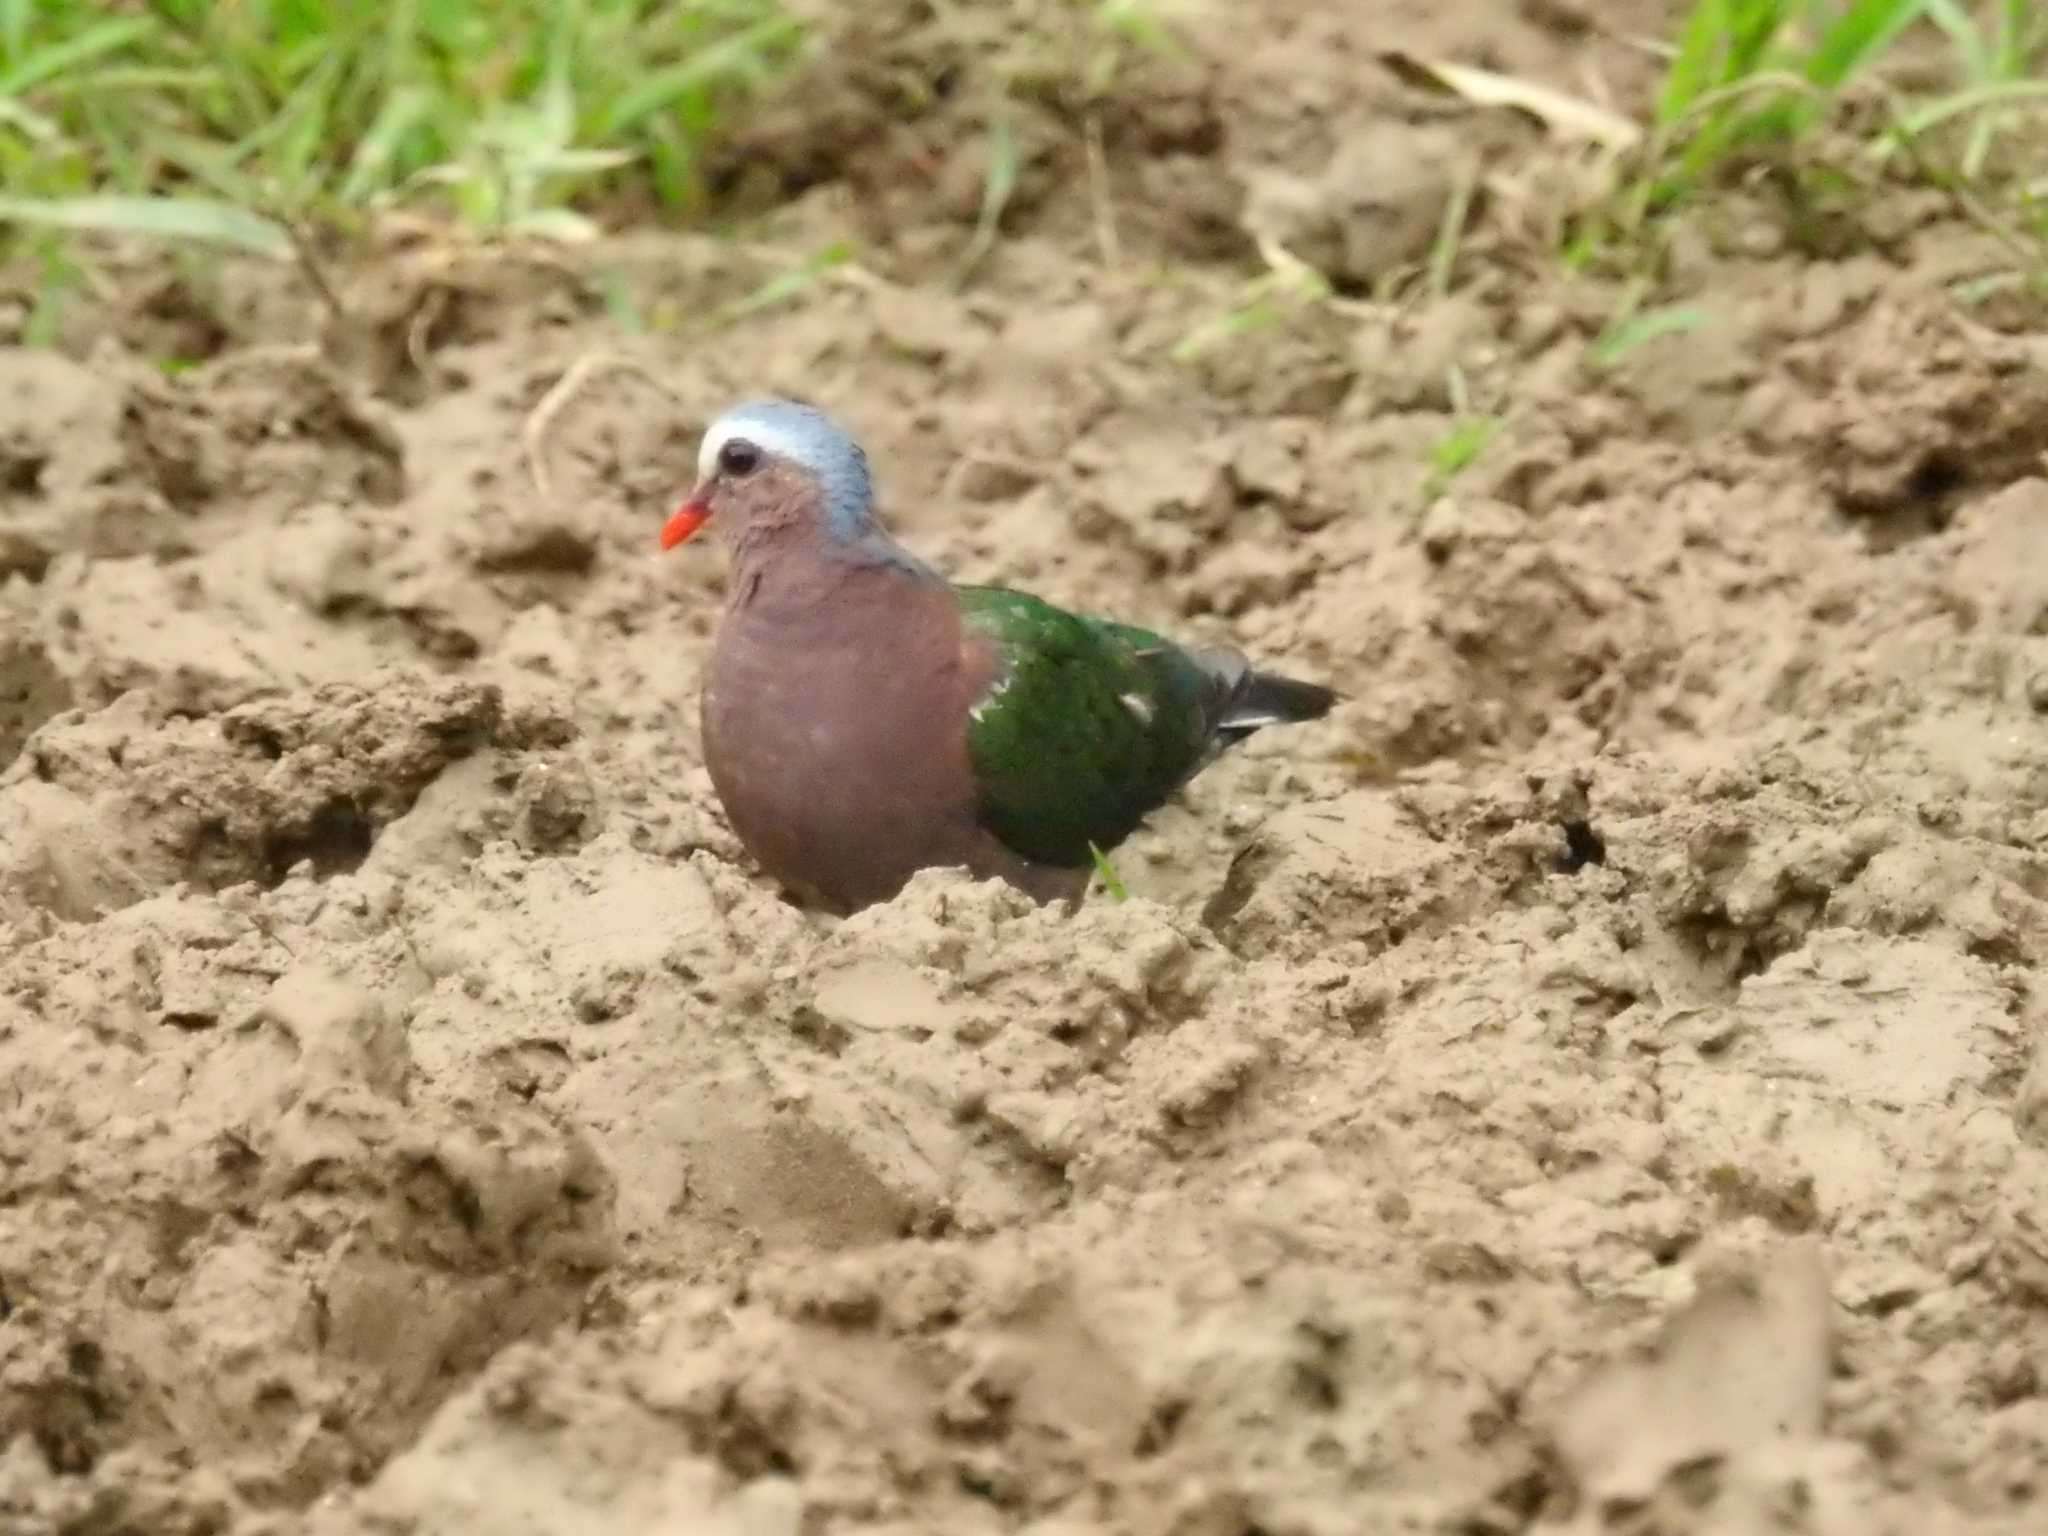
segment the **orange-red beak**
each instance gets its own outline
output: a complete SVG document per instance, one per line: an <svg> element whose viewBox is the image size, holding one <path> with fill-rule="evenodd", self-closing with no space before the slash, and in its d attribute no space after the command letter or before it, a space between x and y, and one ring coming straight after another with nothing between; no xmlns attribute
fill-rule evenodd
<svg viewBox="0 0 2048 1536"><path fill-rule="evenodd" d="M706 495L701 490L694 493L674 511L661 528L659 541L662 551L670 550L688 539L698 531L711 515Z"/></svg>

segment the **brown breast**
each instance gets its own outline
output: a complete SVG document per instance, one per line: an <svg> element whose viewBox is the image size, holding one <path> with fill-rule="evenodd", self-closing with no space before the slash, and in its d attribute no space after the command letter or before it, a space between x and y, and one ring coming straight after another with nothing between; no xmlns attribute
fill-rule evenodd
<svg viewBox="0 0 2048 1536"><path fill-rule="evenodd" d="M770 874L812 901L846 911L893 895L918 867L973 862L984 837L975 821L975 788L967 746L966 713L989 676L986 651L966 643L956 600L946 585L912 579L896 569L778 560L767 578L743 569L715 646L702 705L706 762L735 833Z"/></svg>

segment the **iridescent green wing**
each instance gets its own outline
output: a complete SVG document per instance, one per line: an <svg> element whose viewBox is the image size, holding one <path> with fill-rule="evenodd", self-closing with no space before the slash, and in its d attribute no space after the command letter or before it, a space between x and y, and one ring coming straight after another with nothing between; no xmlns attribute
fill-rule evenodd
<svg viewBox="0 0 2048 1536"><path fill-rule="evenodd" d="M996 587L961 587L958 592L966 622L994 642L1002 665L995 682L970 714L969 739L984 824L1010 849L1035 861L1071 868L1089 864L1091 843L1105 851L1123 840L1206 760L1216 725L1243 672L1194 655L1148 631L1068 612L1027 594Z"/></svg>

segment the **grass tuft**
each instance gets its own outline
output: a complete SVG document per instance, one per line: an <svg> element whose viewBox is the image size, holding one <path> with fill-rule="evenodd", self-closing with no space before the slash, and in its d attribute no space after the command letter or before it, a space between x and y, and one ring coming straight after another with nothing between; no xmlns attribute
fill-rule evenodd
<svg viewBox="0 0 2048 1536"><path fill-rule="evenodd" d="M1840 4L1818 4L1811 0L1698 0L1688 18L1656 102L1654 128L1661 152L1638 191L1652 210L1666 208L1699 190L1728 159L1752 148L1792 142L1824 120L1830 101L1921 17L1925 0L1849 0Z"/></svg>
<svg viewBox="0 0 2048 1536"><path fill-rule="evenodd" d="M2048 103L2048 6L2026 0L1695 0L1680 29L1641 150L1619 172L1612 195L1579 213L1565 247L1566 265L1574 270L1615 259L1639 275L1655 266L1663 224L1690 204L1752 172L1748 183L1779 198L1797 241L1825 234L1832 210L1875 198L1901 179L1944 191L1960 213L1998 239L2013 263L1992 286L2038 286L2048 272L2048 183L2029 185L2027 145L2039 146ZM1953 84L1931 94L1908 95L1892 66L1911 54L1919 81L1946 51ZM2021 144L2002 166L1997 148L2010 135ZM2013 132L2030 121L2031 139Z"/></svg>
<svg viewBox="0 0 2048 1536"><path fill-rule="evenodd" d="M153 0L111 17L103 0L0 0L0 188L13 220L275 246L249 218L292 219L421 204L480 228L573 238L591 231L576 205L615 197L683 208L702 198L702 149L724 115L775 79L797 57L805 32L777 0L395 0L381 7L350 0Z"/></svg>

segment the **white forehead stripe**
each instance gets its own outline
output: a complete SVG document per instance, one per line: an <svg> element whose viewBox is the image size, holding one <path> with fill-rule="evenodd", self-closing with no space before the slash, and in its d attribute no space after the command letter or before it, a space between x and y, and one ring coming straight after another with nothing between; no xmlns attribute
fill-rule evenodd
<svg viewBox="0 0 2048 1536"><path fill-rule="evenodd" d="M810 435L794 432L779 424L741 415L715 422L706 433L701 445L697 469L700 480L709 479L716 470L718 455L727 442L737 438L751 443L769 455L798 463L817 472L823 468L815 460L815 440Z"/></svg>

